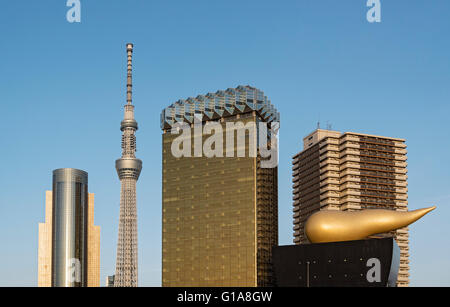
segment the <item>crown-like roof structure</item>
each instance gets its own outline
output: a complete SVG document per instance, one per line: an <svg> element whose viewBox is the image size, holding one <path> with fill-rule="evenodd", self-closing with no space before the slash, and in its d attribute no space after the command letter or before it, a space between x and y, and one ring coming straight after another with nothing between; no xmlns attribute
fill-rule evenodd
<svg viewBox="0 0 450 307"><path fill-rule="evenodd" d="M248 86L239 86L236 88L229 88L226 90L220 90L215 93L209 93L205 95L200 95L195 98L188 98L184 100L179 100L163 110L161 114L161 129L169 129L178 122L194 123L194 115L202 117L203 121L221 119L219 118L255 111L267 122L280 121L280 114L261 90L255 88L247 85Z"/></svg>

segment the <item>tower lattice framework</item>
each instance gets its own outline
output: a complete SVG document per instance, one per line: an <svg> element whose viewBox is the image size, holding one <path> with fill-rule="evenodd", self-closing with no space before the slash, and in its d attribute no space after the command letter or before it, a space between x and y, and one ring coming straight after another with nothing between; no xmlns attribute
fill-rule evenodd
<svg viewBox="0 0 450 307"><path fill-rule="evenodd" d="M132 104L132 62L133 44L127 44L127 103L125 106L124 119L121 123L122 139L122 158L116 161L116 169L121 182L120 212L119 223L119 231L117 248L116 269L114 284L115 287L138 287L138 252L137 229L136 183L142 168L142 161L135 157L136 145L135 131L139 128L134 118L134 107Z"/></svg>

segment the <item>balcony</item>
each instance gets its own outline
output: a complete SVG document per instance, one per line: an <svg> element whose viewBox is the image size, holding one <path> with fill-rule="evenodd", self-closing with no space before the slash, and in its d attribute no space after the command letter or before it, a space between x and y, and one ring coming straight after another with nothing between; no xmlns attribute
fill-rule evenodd
<svg viewBox="0 0 450 307"><path fill-rule="evenodd" d="M339 193L340 188L339 185L327 185L322 187L321 188L321 193L328 191L334 191L338 193Z"/></svg>
<svg viewBox="0 0 450 307"><path fill-rule="evenodd" d="M359 146L360 145L347 144L340 147L340 157L342 157L345 155L353 154L354 155L358 155L358 157L360 153ZM350 146L351 145L353 146Z"/></svg>
<svg viewBox="0 0 450 307"><path fill-rule="evenodd" d="M300 226L301 218L297 217L298 218L294 218L294 222L292 223L296 224L299 224Z"/></svg>
<svg viewBox="0 0 450 307"><path fill-rule="evenodd" d="M320 207L322 208L323 206L334 205L338 206L340 203L340 201L338 200L336 200L328 198L320 202Z"/></svg>
<svg viewBox="0 0 450 307"><path fill-rule="evenodd" d="M326 158L326 159L321 162L320 161L319 167L321 168L329 164L332 165L339 165L339 160L334 160L331 158Z"/></svg>
<svg viewBox="0 0 450 307"><path fill-rule="evenodd" d="M330 177L326 179L321 181L320 183L320 187L321 187L331 184L339 185L340 182L339 179L333 178L334 177Z"/></svg>
<svg viewBox="0 0 450 307"><path fill-rule="evenodd" d="M360 148L359 142L358 144L355 144L347 142L340 145L339 149L342 153L343 150L356 150L358 153Z"/></svg>
<svg viewBox="0 0 450 307"><path fill-rule="evenodd" d="M361 159L358 157L357 157L346 155L345 157L341 158L340 163L343 164L349 162L357 162L357 163L361 162Z"/></svg>
<svg viewBox="0 0 450 307"><path fill-rule="evenodd" d="M355 169L348 168L342 171L341 172L341 177L343 177L349 175L360 175L361 173L360 171Z"/></svg>
<svg viewBox="0 0 450 307"><path fill-rule="evenodd" d="M329 164L324 167L320 169L320 173L322 174L326 172L339 172L339 167L340 166Z"/></svg>
<svg viewBox="0 0 450 307"><path fill-rule="evenodd" d="M341 138L341 142L344 141L349 142L347 141L359 142L359 138L360 139L358 136L350 134L346 134Z"/></svg>
<svg viewBox="0 0 450 307"><path fill-rule="evenodd" d="M399 154L405 155L407 154L407 150L405 149L401 149L395 148L394 151L394 153Z"/></svg>
<svg viewBox="0 0 450 307"><path fill-rule="evenodd" d="M339 198L339 192L330 191L326 191L328 192L323 193L320 195L320 199L321 201L328 198Z"/></svg>
<svg viewBox="0 0 450 307"><path fill-rule="evenodd" d="M407 176L405 175L394 175L394 178L397 180L401 180L405 181L407 180Z"/></svg>
<svg viewBox="0 0 450 307"><path fill-rule="evenodd" d="M343 197L342 197L340 202L343 203L349 202L350 203L361 203L361 200L360 199L355 197L352 195L347 195Z"/></svg>
<svg viewBox="0 0 450 307"><path fill-rule="evenodd" d="M339 159L339 153L336 148L336 150L335 151L331 150L325 150L321 152L319 152L320 156L320 160L322 160L326 158L334 158Z"/></svg>
<svg viewBox="0 0 450 307"><path fill-rule="evenodd" d="M407 167L407 163L405 162L395 162L394 165L396 167L406 168Z"/></svg>
<svg viewBox="0 0 450 307"><path fill-rule="evenodd" d="M360 187L360 184L358 183L353 182L349 181L350 182L346 182L346 183L341 185L339 190L342 191L343 191L350 188L357 189L361 188Z"/></svg>
<svg viewBox="0 0 450 307"><path fill-rule="evenodd" d="M360 210L361 208L361 206L360 205L355 203L356 204L350 203L345 203L341 205L341 210Z"/></svg>

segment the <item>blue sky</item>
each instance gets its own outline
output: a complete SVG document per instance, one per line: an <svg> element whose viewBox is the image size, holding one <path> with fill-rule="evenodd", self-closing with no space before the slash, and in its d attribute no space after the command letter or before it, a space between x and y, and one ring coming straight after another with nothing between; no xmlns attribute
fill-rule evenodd
<svg viewBox="0 0 450 307"><path fill-rule="evenodd" d="M162 109L177 100L239 85L252 85L264 91L281 113L279 183L280 244L292 244L291 157L302 149L302 138L315 128L319 118L324 128L328 120L334 129L403 138L407 139L409 171L409 208L414 209L436 204L439 208L410 227L411 284L415 286L450 285L450 208L450 146L449 142L450 86L450 2L446 0L420 1L382 0L382 23L367 23L365 1L298 1L229 0L225 1L130 1L82 0L81 23L67 23L65 1L16 1L2 1L0 8L0 94L2 126L0 158L2 162L0 177L0 285L36 286L37 282L38 223L44 221L45 190L51 189L52 170L64 167L80 168L89 172L89 191L96 194L95 215L96 224L101 226L101 282L114 273L119 209L120 184L113 163L121 154L121 133L119 128L125 102L126 62L125 43L134 42L134 102L140 129L137 134L138 156L145 163L138 185L139 248L139 277L141 286L159 286L161 277L161 138L159 118Z"/></svg>

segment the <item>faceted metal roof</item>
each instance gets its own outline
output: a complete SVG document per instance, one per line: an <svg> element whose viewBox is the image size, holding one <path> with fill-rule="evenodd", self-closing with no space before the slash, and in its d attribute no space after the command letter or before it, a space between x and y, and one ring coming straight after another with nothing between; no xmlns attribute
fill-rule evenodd
<svg viewBox="0 0 450 307"><path fill-rule="evenodd" d="M178 122L182 122L193 123L194 119L194 114L203 115L203 120L213 120L224 117L255 111L267 122L280 121L280 115L262 91L250 86L239 86L236 88L230 88L224 91L220 90L215 93L209 93L205 95L200 95L194 98L188 98L184 100L179 100L163 110L161 114L161 129L168 129Z"/></svg>

